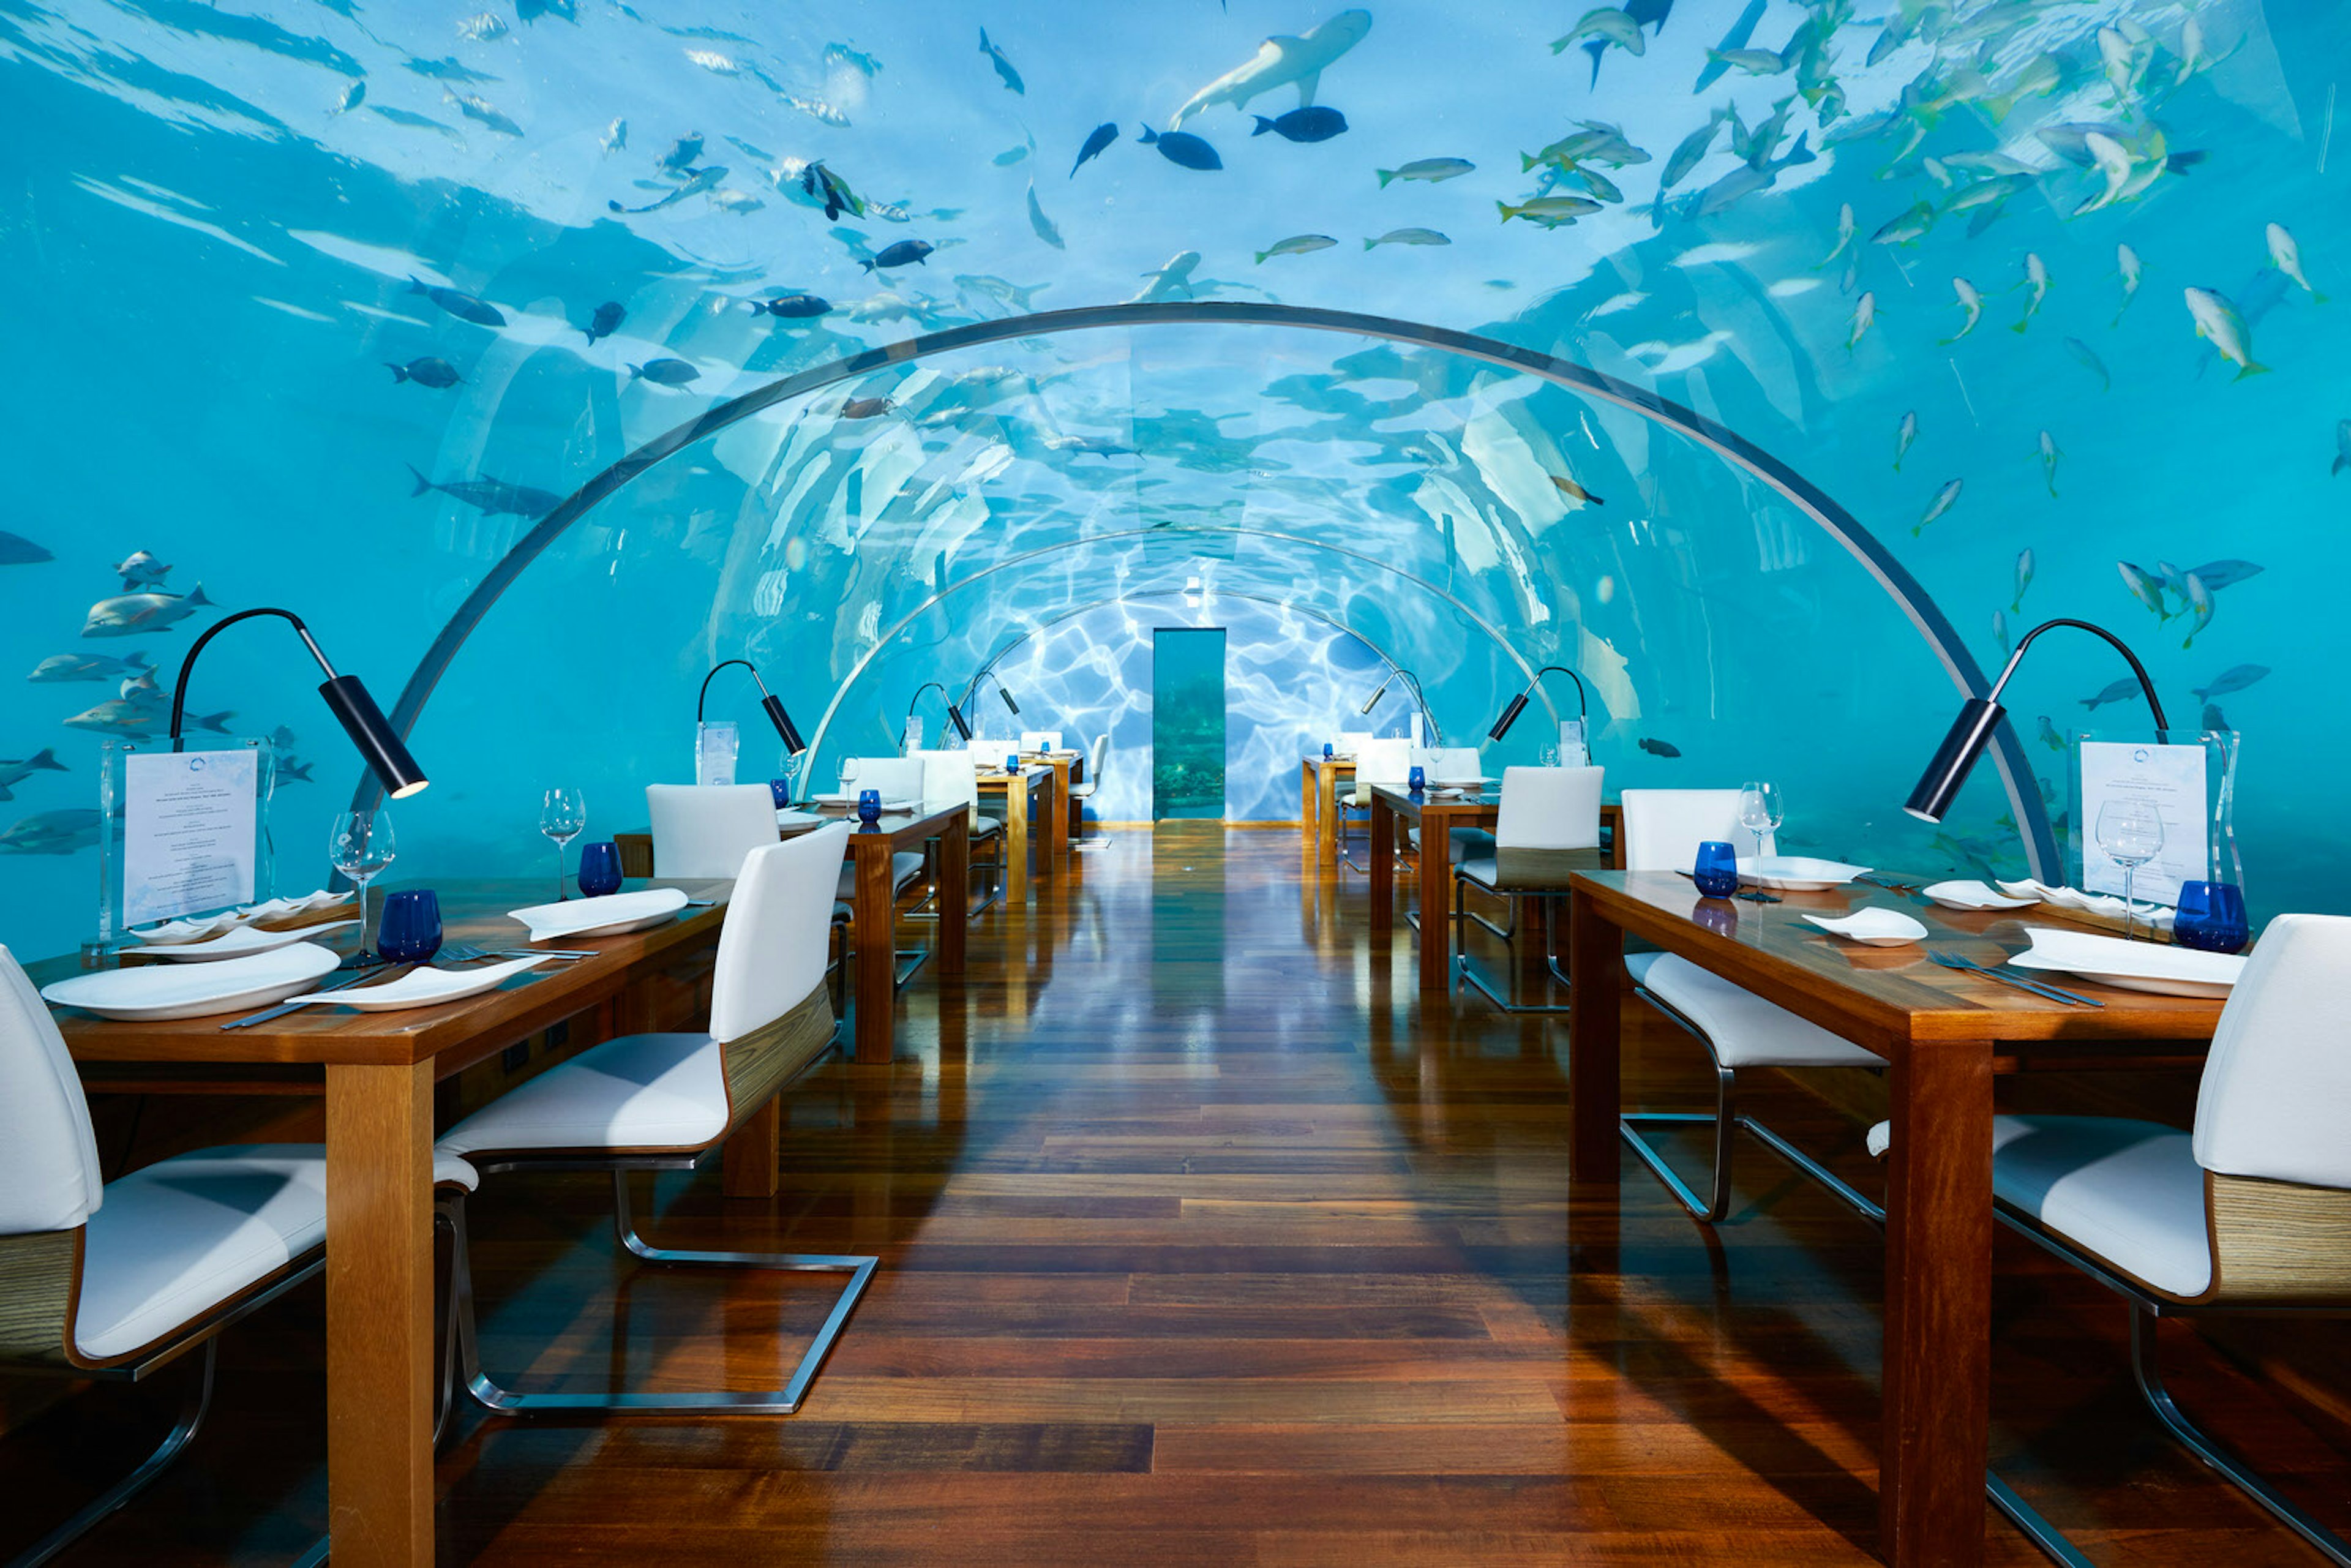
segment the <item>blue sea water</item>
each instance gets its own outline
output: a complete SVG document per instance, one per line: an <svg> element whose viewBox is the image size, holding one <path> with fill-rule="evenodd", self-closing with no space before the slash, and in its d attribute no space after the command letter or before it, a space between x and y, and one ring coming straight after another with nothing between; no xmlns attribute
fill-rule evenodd
<svg viewBox="0 0 2351 1568"><path fill-rule="evenodd" d="M1579 13L1529 5L832 5L505 4L10 0L0 7L0 265L10 308L0 420L15 453L0 549L0 939L26 954L66 949L95 925L96 708L150 736L191 636L228 610L286 604L387 705L546 506L658 435L781 376L959 325L1128 300L1257 300L1477 334L1646 388L1751 443L1858 519L1860 555L1718 449L1598 396L1437 349L1289 325L1156 322L1019 337L891 361L687 443L573 522L490 605L431 691L411 737L434 787L397 808L404 876L538 870L539 791L582 787L596 838L641 824L643 784L688 776L693 690L716 660L747 653L817 742L811 770L895 744L915 688L998 664L1024 707L993 725L1114 736L1101 814L1147 813L1151 630L1228 627L1229 816L1287 816L1300 754L1344 725L1392 660L1417 672L1448 739L1472 741L1537 664L1572 664L1592 687L1595 754L1617 786L1781 780L1792 805L1784 840L1907 869L2022 869L2011 805L1987 763L1939 835L1896 809L1958 700L1947 663L1883 580L1893 562L1989 674L2024 627L2062 613L2110 626L2145 657L2176 727L2241 734L2238 826L2255 910L2350 908L2351 851L2323 825L2351 758L2337 715L2351 300L2351 218L2335 127L2351 13L2326 0L1761 4L1729 68L1699 85L1750 7L1722 0L1629 6L1553 51ZM280 892L321 883L325 826L359 779L297 644L266 622L225 635L198 671L189 706L238 736L287 728L303 769L274 804ZM2074 634L2040 643L2010 694L2023 748L2064 811L2067 770L2038 729L2145 726L2138 706L2084 706L2125 672L2109 649ZM211 603L155 631L84 635L135 551ZM161 687L22 679L55 655L144 656ZM1303 142L1254 126L1300 107L1306 65L1345 131ZM1222 166L1189 168L1138 138L1181 119ZM1531 760L1555 715L1538 709L1488 761ZM1211 87L1293 37L1244 105ZM1674 151L1719 113L1716 136L1659 200ZM805 291L830 309L778 319L751 302ZM2224 358L2200 332L2188 291L2232 335ZM752 735L752 693L717 685ZM1092 130L1118 137L1072 171Z"/></svg>

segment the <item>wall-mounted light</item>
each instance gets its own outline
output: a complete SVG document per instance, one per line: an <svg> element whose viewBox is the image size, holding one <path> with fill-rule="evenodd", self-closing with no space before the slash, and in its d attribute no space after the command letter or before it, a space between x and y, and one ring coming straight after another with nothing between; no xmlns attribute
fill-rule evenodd
<svg viewBox="0 0 2351 1568"><path fill-rule="evenodd" d="M962 706L967 711L978 690L980 682L985 679L994 685L1008 711L1015 716L1019 716L1020 708L1011 693L990 669L984 668L975 674L967 685ZM951 705L951 716L957 710ZM964 731L967 739L969 733L967 729Z"/></svg>
<svg viewBox="0 0 2351 1568"><path fill-rule="evenodd" d="M1580 676L1568 667L1546 665L1538 670L1523 690L1510 700L1489 731L1489 740L1501 742L1509 730L1526 707L1543 674L1555 672L1568 674L1577 686L1579 694L1579 723L1582 733L1588 737L1588 695Z"/></svg>
<svg viewBox="0 0 2351 1568"><path fill-rule="evenodd" d="M170 717L170 737L174 752L182 748L182 729L189 677L198 656L212 638L234 623L258 616L279 617L291 624L328 678L318 689L352 743L392 799L404 799L424 790L430 782L358 676L338 674L300 618L283 609L262 607L234 613L213 624L195 640L183 662L175 685Z"/></svg>
<svg viewBox="0 0 2351 1568"><path fill-rule="evenodd" d="M746 659L737 658L721 662L705 674L697 701L697 724L703 723L708 687L713 678L725 668L739 665L750 671L761 695L761 705L783 743L788 756L799 756L806 750L805 743L778 697L768 692L758 669Z"/></svg>
<svg viewBox="0 0 2351 1568"><path fill-rule="evenodd" d="M2085 630L2105 640L2121 653L2137 679L2149 706L2158 735L2168 732L2168 725L2151 682L2139 660L2119 638L2095 624L2076 620L2056 619L2043 623L2023 635L1987 697L1967 697L1959 715L1903 809L1910 817L1938 824L1962 787L1970 769L2006 712L1997 700L2034 640L2052 628L2064 626Z"/></svg>
<svg viewBox="0 0 2351 1568"><path fill-rule="evenodd" d="M1435 745L1441 747L1444 744L1441 727L1430 709L1416 675L1399 666L1395 666L1391 674L1384 680L1364 702L1359 708L1359 715L1368 716L1391 685L1399 678L1405 684L1426 724Z"/></svg>
<svg viewBox="0 0 2351 1568"><path fill-rule="evenodd" d="M961 739L967 743L973 738L973 732L960 707L950 699L946 703L946 716ZM924 691L937 689L945 699L948 695L943 683L932 681L918 688L910 701L905 718L910 724Z"/></svg>

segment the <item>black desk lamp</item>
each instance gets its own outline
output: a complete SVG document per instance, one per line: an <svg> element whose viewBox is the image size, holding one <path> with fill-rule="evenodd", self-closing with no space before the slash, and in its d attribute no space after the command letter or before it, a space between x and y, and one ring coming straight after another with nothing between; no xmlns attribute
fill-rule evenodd
<svg viewBox="0 0 2351 1568"><path fill-rule="evenodd" d="M1368 716L1390 685L1399 678L1405 681L1426 723L1435 746L1441 747L1444 744L1441 727L1429 707L1415 674L1395 665L1392 672L1360 706L1359 715Z"/></svg>
<svg viewBox="0 0 2351 1568"><path fill-rule="evenodd" d="M1499 743L1527 706L1542 675L1553 672L1567 674L1576 685L1579 692L1579 722L1588 740L1588 695L1580 677L1573 670L1563 666L1544 666L1538 670L1524 690L1512 698L1489 731L1489 740Z"/></svg>
<svg viewBox="0 0 2351 1568"><path fill-rule="evenodd" d="M784 744L788 756L797 757L806 750L805 742L789 717L779 698L768 692L757 668L745 659L737 658L721 662L705 674L697 701L697 724L703 722L708 685L718 672L732 665L741 665L751 672L761 694L761 705Z"/></svg>
<svg viewBox="0 0 2351 1568"><path fill-rule="evenodd" d="M962 707L967 710L976 696L981 681L987 680L995 685L1008 711L1016 717L1020 715L1020 708L1008 689L991 670L984 668L975 674L967 685ZM950 714L956 717L959 727L963 726L957 708L950 705ZM962 732L968 740L970 733L968 727L963 727Z"/></svg>
<svg viewBox="0 0 2351 1568"><path fill-rule="evenodd" d="M963 741L968 743L973 737L973 732L961 709L950 698L946 703L946 713L950 723ZM909 705L906 716L910 723L924 691L938 689L945 699L948 695L942 682L932 681L918 688Z"/></svg>
<svg viewBox="0 0 2351 1568"><path fill-rule="evenodd" d="M318 689L354 746L392 799L403 799L423 790L430 782L358 676L338 674L301 619L284 609L261 607L229 614L208 628L192 643L177 675L170 717L170 737L174 752L183 748L182 732L185 698L192 670L204 647L218 633L238 622L259 616L275 616L290 622L328 678Z"/></svg>
<svg viewBox="0 0 2351 1568"><path fill-rule="evenodd" d="M2151 682L2138 659L2116 636L2095 625L2077 620L2055 619L2038 625L2022 638L1988 696L1969 698L1904 808L1908 815L1929 823L1939 823L2005 712L1997 700L2034 639L2059 625L2082 629L2105 640L2121 653L2137 679L2148 702L2158 735L2168 731L2168 724Z"/></svg>

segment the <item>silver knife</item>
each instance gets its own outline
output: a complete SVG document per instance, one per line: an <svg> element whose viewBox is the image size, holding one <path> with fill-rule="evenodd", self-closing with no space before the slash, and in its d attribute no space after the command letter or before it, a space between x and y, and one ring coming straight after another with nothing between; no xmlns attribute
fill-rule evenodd
<svg viewBox="0 0 2351 1568"><path fill-rule="evenodd" d="M381 977L387 967L379 966L321 987L300 1000L285 1003L223 1023L219 1028L224 1030L239 1029L275 1019L298 1010L308 1004L308 997L350 988L370 979Z"/></svg>

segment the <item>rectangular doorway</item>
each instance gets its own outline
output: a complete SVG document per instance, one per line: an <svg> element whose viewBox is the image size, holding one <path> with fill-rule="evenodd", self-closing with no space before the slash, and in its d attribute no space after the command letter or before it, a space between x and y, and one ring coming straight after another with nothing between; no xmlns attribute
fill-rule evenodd
<svg viewBox="0 0 2351 1568"><path fill-rule="evenodd" d="M1155 819L1222 819L1225 808L1227 710L1225 674L1226 632L1221 628L1159 628L1155 630L1153 690L1153 814Z"/></svg>

